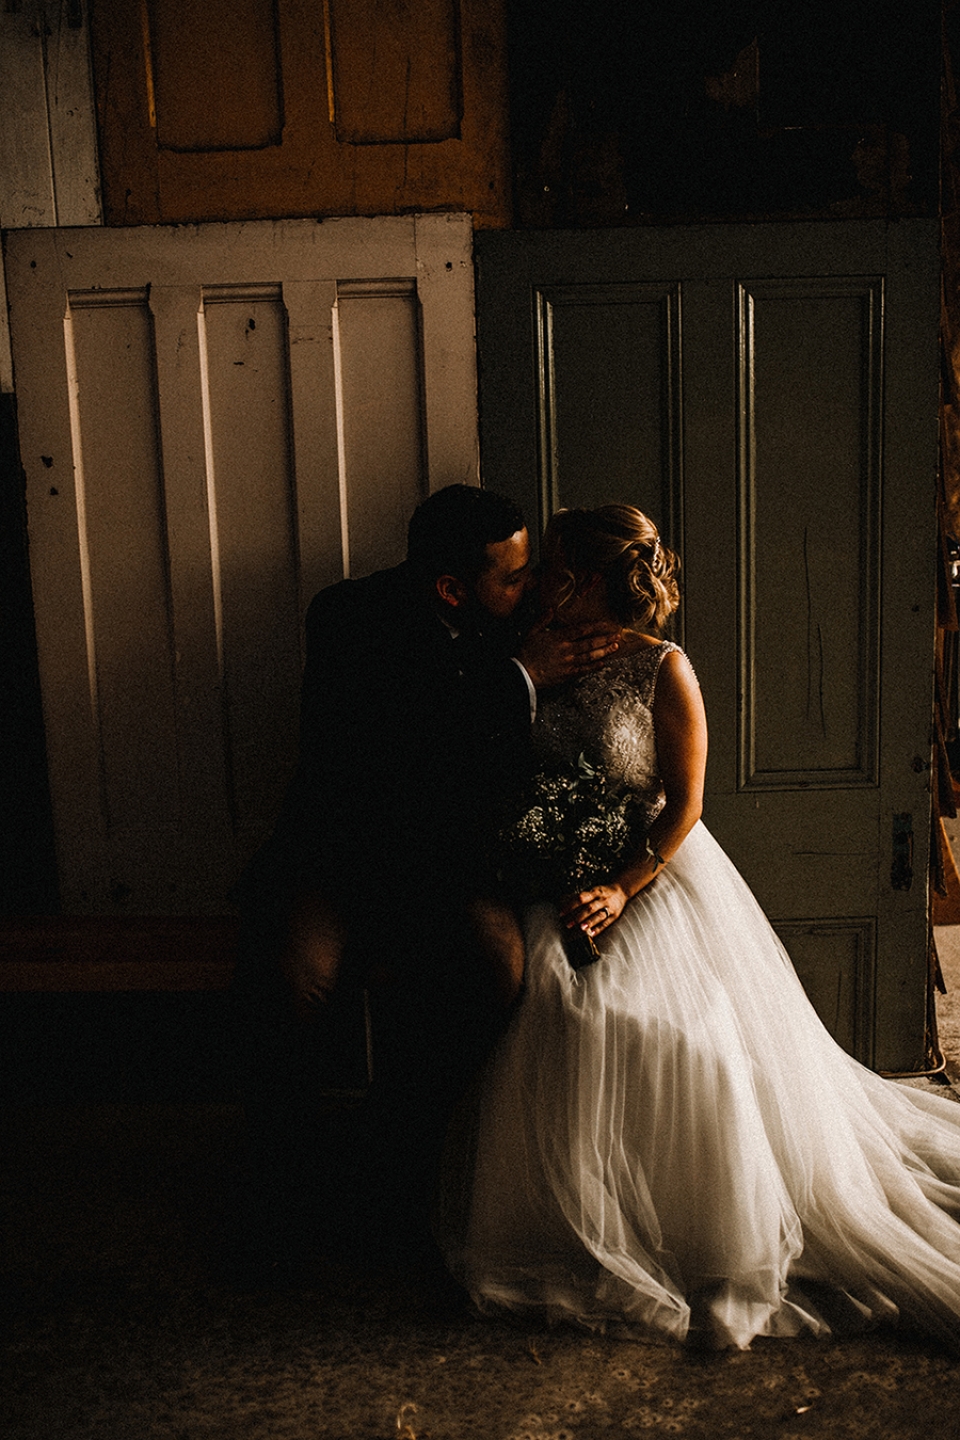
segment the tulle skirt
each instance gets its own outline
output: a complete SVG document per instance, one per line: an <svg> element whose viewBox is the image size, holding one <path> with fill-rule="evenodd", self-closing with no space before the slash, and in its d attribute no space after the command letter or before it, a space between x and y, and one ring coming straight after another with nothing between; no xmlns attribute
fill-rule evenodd
<svg viewBox="0 0 960 1440"><path fill-rule="evenodd" d="M602 959L577 972L567 963L555 908L534 906L527 914L528 984L513 1021L450 1135L437 1234L451 1270L483 1310L535 1311L544 1317L744 1348L754 1336L828 1330L853 1318L868 1323L900 1314L958 1346L960 1333L960 1104L879 1078L846 1055L821 1025L780 942L736 869L702 825L696 826L666 869L598 940Z"/></svg>

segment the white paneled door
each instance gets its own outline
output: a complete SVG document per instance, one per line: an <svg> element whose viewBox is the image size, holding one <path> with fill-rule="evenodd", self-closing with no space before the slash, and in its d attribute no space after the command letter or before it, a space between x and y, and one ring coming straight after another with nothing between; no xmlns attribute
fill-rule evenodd
<svg viewBox="0 0 960 1440"><path fill-rule="evenodd" d="M295 754L303 611L315 590L348 574L359 575L402 558L407 517L420 497L448 482L478 482L471 220L463 215L363 220L289 221L115 230L27 230L6 234L6 257L39 652L62 898L69 914L214 915L226 912L229 885L272 821Z"/></svg>

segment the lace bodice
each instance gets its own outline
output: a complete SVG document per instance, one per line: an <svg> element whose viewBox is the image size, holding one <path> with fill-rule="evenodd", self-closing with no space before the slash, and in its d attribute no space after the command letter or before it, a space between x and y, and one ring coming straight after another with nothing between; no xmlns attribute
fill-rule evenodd
<svg viewBox="0 0 960 1440"><path fill-rule="evenodd" d="M539 701L533 735L537 761L545 765L575 765L581 753L594 766L604 771L609 780L633 789L652 808L659 809L664 800L657 761L652 708L657 676L664 655L680 648L669 641L611 659L601 668L544 695Z"/></svg>

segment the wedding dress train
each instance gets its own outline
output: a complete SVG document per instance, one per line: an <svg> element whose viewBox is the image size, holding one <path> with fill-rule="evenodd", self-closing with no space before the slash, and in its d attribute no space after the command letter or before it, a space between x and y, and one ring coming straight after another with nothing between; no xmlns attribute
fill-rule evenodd
<svg viewBox="0 0 960 1440"><path fill-rule="evenodd" d="M858 1064L833 1041L810 1004L781 944L737 870L700 823L663 871L598 938L601 959L577 971L570 966L555 906L535 903L526 914L528 965L525 994L451 1140L437 1235L451 1269L482 1309L530 1310L599 1327L622 1322L646 1332L746 1347L754 1336L829 1330L839 1309L868 1321L902 1315L957 1345L960 1336L960 1105L883 1079ZM535 735L542 755L553 763L590 753L609 775L644 792L654 813L659 792L651 709L664 644L615 661L542 704Z"/></svg>

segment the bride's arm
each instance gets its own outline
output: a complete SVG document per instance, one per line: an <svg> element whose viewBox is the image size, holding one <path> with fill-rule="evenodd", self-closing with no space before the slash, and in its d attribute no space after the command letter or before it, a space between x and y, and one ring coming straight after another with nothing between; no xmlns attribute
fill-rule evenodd
<svg viewBox="0 0 960 1440"><path fill-rule="evenodd" d="M568 898L561 906L561 914L569 929L578 926L592 935L598 934L618 917L629 899L651 882L664 864L671 859L701 815L707 748L707 729L702 697L690 663L680 651L669 651L661 662L653 705L653 713L659 770L665 793L665 803L648 834L645 849L621 870L609 885L599 886Z"/></svg>

